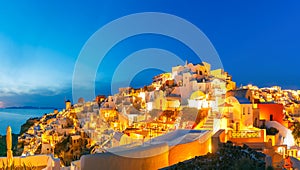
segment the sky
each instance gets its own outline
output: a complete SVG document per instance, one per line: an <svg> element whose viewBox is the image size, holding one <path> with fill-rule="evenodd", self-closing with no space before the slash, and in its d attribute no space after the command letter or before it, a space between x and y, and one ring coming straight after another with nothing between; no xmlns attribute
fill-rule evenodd
<svg viewBox="0 0 300 170"><path fill-rule="evenodd" d="M184 19L198 27L208 38L218 53L225 70L231 74L238 85L252 83L260 87L278 85L284 88L300 89L300 73L299 69L300 59L300 2L294 1L222 1L186 0L188 1L172 0L160 1L156 0L106 1L46 1L27 1L15 3L0 0L0 107L15 106L44 106L63 107L65 99L72 99L72 80L76 61L83 47L93 34L107 24L114 20L127 15L144 12L160 12L174 15ZM169 37L152 34L145 34L127 38L115 45L105 56L98 68L95 80L95 94L111 94L110 83L115 69L126 57L136 51L148 48L155 48L167 50L179 56L184 60L195 63L199 62L192 51L188 46ZM139 87L148 84L152 81L152 77L162 71L153 67L138 73L132 80L130 86ZM133 67L135 62L127 67Z"/></svg>

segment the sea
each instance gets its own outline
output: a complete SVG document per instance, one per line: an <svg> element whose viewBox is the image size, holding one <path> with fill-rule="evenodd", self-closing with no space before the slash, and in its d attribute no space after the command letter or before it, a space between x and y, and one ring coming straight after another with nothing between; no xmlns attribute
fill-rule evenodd
<svg viewBox="0 0 300 170"><path fill-rule="evenodd" d="M52 113L53 111L53 109L0 109L0 135L6 135L6 130L7 126L11 126L12 130L12 133L19 134L21 127L29 118L40 117L44 115L46 113Z"/></svg>

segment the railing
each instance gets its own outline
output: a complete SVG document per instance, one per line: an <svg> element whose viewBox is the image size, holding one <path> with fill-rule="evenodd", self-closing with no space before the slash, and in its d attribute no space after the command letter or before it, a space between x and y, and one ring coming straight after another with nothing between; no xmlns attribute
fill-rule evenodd
<svg viewBox="0 0 300 170"><path fill-rule="evenodd" d="M261 131L251 131L245 130L242 130L238 131L232 131L231 133L231 137L234 138L260 138L261 136Z"/></svg>

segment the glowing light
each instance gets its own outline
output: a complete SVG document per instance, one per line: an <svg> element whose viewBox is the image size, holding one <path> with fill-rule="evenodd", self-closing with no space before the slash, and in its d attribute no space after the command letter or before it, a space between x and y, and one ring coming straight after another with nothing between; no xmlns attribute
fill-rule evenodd
<svg viewBox="0 0 300 170"><path fill-rule="evenodd" d="M142 98L142 101L145 101L145 92L140 92L138 96L138 97Z"/></svg>
<svg viewBox="0 0 300 170"><path fill-rule="evenodd" d="M209 143L208 150L211 154L212 151L212 145L213 144Z"/></svg>

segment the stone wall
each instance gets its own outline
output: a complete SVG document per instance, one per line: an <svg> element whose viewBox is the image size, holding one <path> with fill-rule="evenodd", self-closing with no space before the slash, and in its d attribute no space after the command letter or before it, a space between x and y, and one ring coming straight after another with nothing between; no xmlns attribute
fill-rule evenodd
<svg viewBox="0 0 300 170"><path fill-rule="evenodd" d="M114 153L109 153L109 152L91 155L82 156L80 160L80 164L81 170L99 170L103 169L108 170L110 169L115 170L121 169L124 170L141 169L145 170L149 169L149 170L162 168L168 166L168 158L169 154L168 152L169 148L167 144L159 144L152 146L144 146L140 148Z"/></svg>
<svg viewBox="0 0 300 170"><path fill-rule="evenodd" d="M202 143L201 143L198 141L199 140L188 143L176 145L174 147L170 147L169 154L169 165L171 165L175 164L179 162L186 161L184 160L190 159L196 156L204 155L208 153L210 150L211 140L210 138Z"/></svg>
<svg viewBox="0 0 300 170"><path fill-rule="evenodd" d="M140 169L147 170L158 169L166 167L186 160L192 158L196 156L204 155L211 151L211 132L207 132L198 139L193 141L179 143L172 146L166 143L152 144L145 144L141 146L137 147L120 147L116 149L111 149L110 152L82 156L79 163L73 164L73 169L92 170L105 169L111 169L115 170L122 169L128 170L135 169Z"/></svg>

